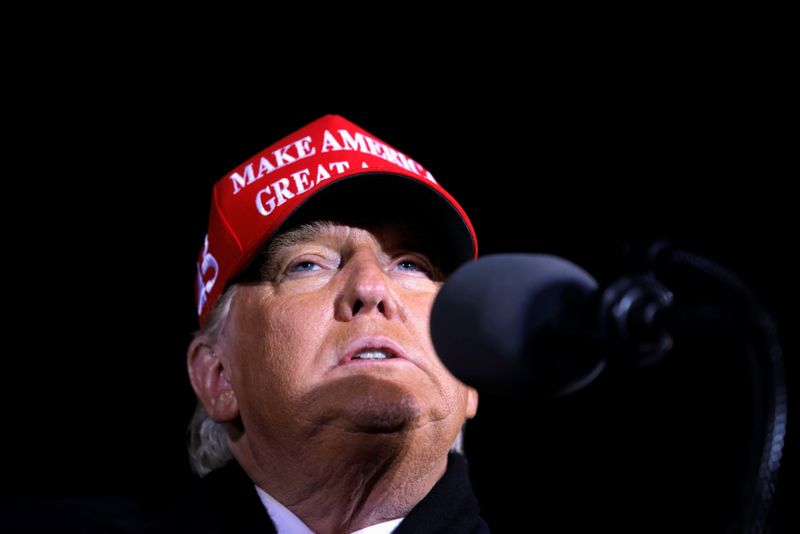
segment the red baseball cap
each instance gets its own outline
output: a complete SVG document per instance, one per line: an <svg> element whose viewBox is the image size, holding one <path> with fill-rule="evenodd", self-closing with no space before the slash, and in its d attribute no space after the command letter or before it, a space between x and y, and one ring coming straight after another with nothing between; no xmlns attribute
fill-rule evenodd
<svg viewBox="0 0 800 534"><path fill-rule="evenodd" d="M197 264L197 282L195 296L200 325L204 324L227 285L247 267L273 236L286 226L290 216L294 220L313 205L324 205L326 211L341 210L357 211L366 205L379 208L402 205L404 216L423 222L426 233L445 257L450 271L463 262L477 257L477 239L472 225L463 209L419 163L340 116L327 115L309 124L265 149L234 169L214 185L208 229Z"/></svg>

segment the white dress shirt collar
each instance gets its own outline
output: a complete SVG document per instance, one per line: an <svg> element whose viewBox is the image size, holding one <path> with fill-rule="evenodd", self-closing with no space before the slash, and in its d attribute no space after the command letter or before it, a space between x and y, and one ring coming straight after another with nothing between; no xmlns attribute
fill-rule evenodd
<svg viewBox="0 0 800 534"><path fill-rule="evenodd" d="M293 513L261 488L256 485L255 488L262 503L266 509L276 528L278 534L314 534L314 532ZM391 534L401 522L403 518L396 519L372 525L354 532L351 534Z"/></svg>

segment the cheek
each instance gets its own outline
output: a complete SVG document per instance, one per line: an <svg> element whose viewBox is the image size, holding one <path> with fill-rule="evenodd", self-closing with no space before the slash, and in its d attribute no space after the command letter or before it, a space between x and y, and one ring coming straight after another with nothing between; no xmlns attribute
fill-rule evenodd
<svg viewBox="0 0 800 534"><path fill-rule="evenodd" d="M430 360L432 368L433 379L437 386L435 390L438 401L432 401L441 406L446 414L455 410L463 410L465 406L466 392L465 386L452 375L442 362L435 351L430 334L430 313L437 291L428 293L416 294L406 300L407 306L411 314L417 338L423 346L423 350L431 356ZM433 395L433 389L429 392Z"/></svg>
<svg viewBox="0 0 800 534"><path fill-rule="evenodd" d="M320 306L310 307L303 297L284 300L269 296L252 300L237 323L243 327L237 329L235 357L242 363L238 373L247 395L262 402L266 399L277 403L300 396L314 377L313 361L318 351L324 323Z"/></svg>
<svg viewBox="0 0 800 534"><path fill-rule="evenodd" d="M427 293L415 295L407 300L407 307L409 308L416 336L425 347L426 351L433 355L436 362L441 365L441 363L434 349L430 331L430 314L436 293Z"/></svg>
<svg viewBox="0 0 800 534"><path fill-rule="evenodd" d="M289 303L282 303L274 309L263 326L265 354L271 368L283 381L292 383L298 388L303 381L314 377L315 362L319 349L320 341L324 338L325 320L318 309L304 305L300 298Z"/></svg>
<svg viewBox="0 0 800 534"><path fill-rule="evenodd" d="M417 293L411 293L404 296L401 301L412 323L414 329L420 332L421 336L428 344L431 344L429 329L430 317L432 307L436 294L435 292L419 292Z"/></svg>

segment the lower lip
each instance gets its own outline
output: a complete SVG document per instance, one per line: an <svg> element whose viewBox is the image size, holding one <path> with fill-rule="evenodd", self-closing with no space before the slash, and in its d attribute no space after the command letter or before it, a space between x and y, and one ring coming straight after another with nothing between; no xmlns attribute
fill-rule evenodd
<svg viewBox="0 0 800 534"><path fill-rule="evenodd" d="M388 358L386 359L354 359L343 362L340 366L365 365L373 364L390 365L395 365L410 364L411 362L403 358Z"/></svg>

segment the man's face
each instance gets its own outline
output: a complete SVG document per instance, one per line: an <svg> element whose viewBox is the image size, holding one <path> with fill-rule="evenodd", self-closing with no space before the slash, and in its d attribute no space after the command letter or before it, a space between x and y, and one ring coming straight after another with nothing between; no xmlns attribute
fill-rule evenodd
<svg viewBox="0 0 800 534"><path fill-rule="evenodd" d="M327 223L304 226L274 241L262 270L262 282L241 285L232 303L229 322L220 341L225 357L227 374L237 400L244 429L252 438L275 444L285 439L312 439L322 429L345 433L379 434L420 431L436 443L443 443L446 451L466 417L474 415L476 400L445 368L435 354L429 334L429 315L441 279L430 259L413 248L413 237L389 225L367 229Z"/></svg>

